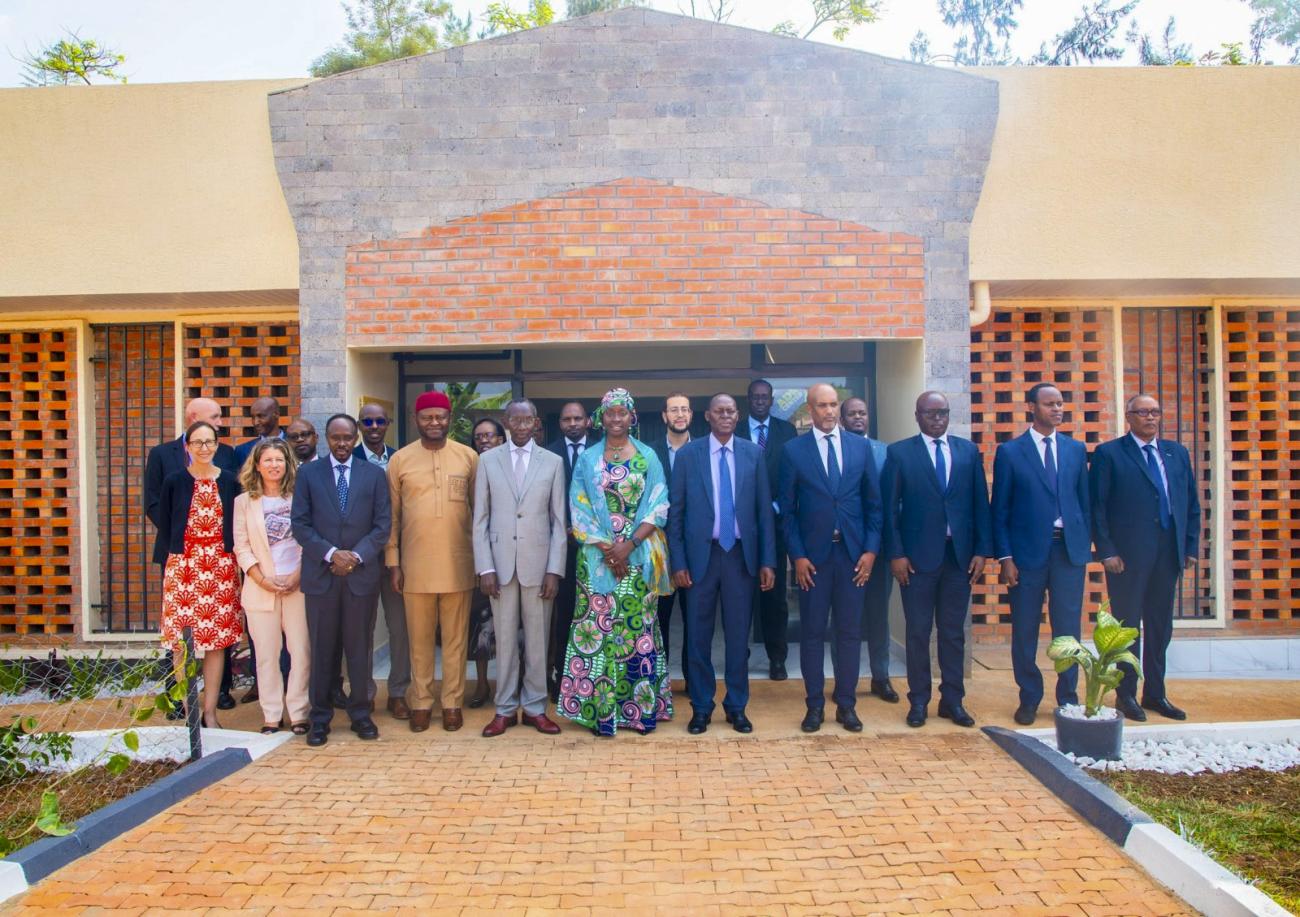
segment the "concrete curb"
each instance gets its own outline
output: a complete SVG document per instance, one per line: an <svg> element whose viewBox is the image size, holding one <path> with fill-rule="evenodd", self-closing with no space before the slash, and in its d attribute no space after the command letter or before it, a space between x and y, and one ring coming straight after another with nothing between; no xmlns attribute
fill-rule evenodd
<svg viewBox="0 0 1300 917"><path fill-rule="evenodd" d="M1038 780L1119 846L1156 880L1200 912L1217 915L1264 915L1268 917L1285 917L1289 913L1262 893L1160 824L1059 753L1041 734L1051 730L1019 732L999 727L984 727L982 731Z"/></svg>

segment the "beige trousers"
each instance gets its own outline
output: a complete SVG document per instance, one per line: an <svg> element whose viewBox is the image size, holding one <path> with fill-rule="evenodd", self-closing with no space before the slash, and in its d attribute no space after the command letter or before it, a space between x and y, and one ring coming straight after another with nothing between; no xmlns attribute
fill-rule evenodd
<svg viewBox="0 0 1300 917"><path fill-rule="evenodd" d="M419 593L403 592L411 663L411 681L405 698L412 710L433 710L436 650L434 637L441 628L443 669L440 704L443 710L463 707L470 604L472 590L450 593Z"/></svg>
<svg viewBox="0 0 1300 917"><path fill-rule="evenodd" d="M257 683L264 724L280 723L286 711L291 724L307 722L310 708L308 689L311 655L304 596L299 590L288 595L275 597L273 610L245 612L247 624L257 655ZM288 686L284 684L280 669L281 633L291 658Z"/></svg>

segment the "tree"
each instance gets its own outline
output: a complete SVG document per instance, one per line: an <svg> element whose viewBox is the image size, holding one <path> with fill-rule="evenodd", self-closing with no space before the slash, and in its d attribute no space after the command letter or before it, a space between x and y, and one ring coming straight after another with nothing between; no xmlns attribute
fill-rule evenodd
<svg viewBox="0 0 1300 917"><path fill-rule="evenodd" d="M724 23L728 21L734 11L734 0L701 0L701 6L697 13L697 0L688 0L688 4L685 8L679 4L678 11L695 18L702 18Z"/></svg>
<svg viewBox="0 0 1300 917"><path fill-rule="evenodd" d="M1018 25L1015 14L1023 5L1023 0L938 0L939 11L946 25L959 31L952 58L958 65L1003 65L1011 62L1010 35Z"/></svg>
<svg viewBox="0 0 1300 917"><path fill-rule="evenodd" d="M1274 41L1283 47L1293 49L1288 64L1300 64L1300 0L1246 0L1257 16L1252 23L1250 37L1251 63L1262 63L1262 47L1269 41Z"/></svg>
<svg viewBox="0 0 1300 917"><path fill-rule="evenodd" d="M453 15L451 3L446 0L345 0L344 4L349 30L341 44L328 50L311 65L312 76L324 76L403 57L429 52L444 46L442 33Z"/></svg>
<svg viewBox="0 0 1300 917"><path fill-rule="evenodd" d="M928 37L924 31L918 31L909 45L909 59L914 62L923 64L931 61L930 48L930 42Z"/></svg>
<svg viewBox="0 0 1300 917"><path fill-rule="evenodd" d="M1124 48L1114 45L1114 37L1122 22L1138 5L1141 0L1133 0L1115 9L1110 9L1110 0L1098 0L1091 6L1085 6L1068 30L1054 36L1055 47L1049 48L1047 42L1041 45L1039 53L1030 59L1030 64L1057 65L1069 65L1100 60L1118 60L1124 55Z"/></svg>
<svg viewBox="0 0 1300 917"><path fill-rule="evenodd" d="M125 61L125 56L101 45L93 39L82 39L76 32L69 32L67 38L56 41L21 59L23 70L22 83L31 87L81 84L90 85L94 77L125 84L128 79L116 71Z"/></svg>
<svg viewBox="0 0 1300 917"><path fill-rule="evenodd" d="M1175 36L1176 30L1175 17L1170 16L1162 34L1158 39L1154 39L1148 34L1139 32L1135 19L1131 25L1126 37L1130 43L1136 44L1140 63L1144 66L1192 65L1195 61L1190 43L1178 43Z"/></svg>
<svg viewBox="0 0 1300 917"><path fill-rule="evenodd" d="M794 22L790 19L780 23L772 29L773 33L806 39L824 25L833 24L832 36L838 41L844 41L853 26L872 23L878 19L882 0L812 0L813 20L810 26L800 35Z"/></svg>
<svg viewBox="0 0 1300 917"><path fill-rule="evenodd" d="M637 4L637 0L568 0L566 7L566 18L574 18L600 12L629 7Z"/></svg>
<svg viewBox="0 0 1300 917"><path fill-rule="evenodd" d="M488 4L487 13L489 28L493 31L509 32L520 31L548 25L554 20L554 12L549 0L530 0L528 11L515 11L505 2L493 2Z"/></svg>

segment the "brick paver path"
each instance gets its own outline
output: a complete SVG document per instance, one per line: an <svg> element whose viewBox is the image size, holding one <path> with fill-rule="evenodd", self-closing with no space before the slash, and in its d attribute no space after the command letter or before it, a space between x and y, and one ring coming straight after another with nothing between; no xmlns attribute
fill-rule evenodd
<svg viewBox="0 0 1300 917"><path fill-rule="evenodd" d="M385 739L364 745L337 727L328 746L316 752L294 742L42 882L7 910L19 914L89 907L144 913L154 909L341 912L469 913L617 909L670 913L922 913L999 910L1019 914L1166 914L1186 911L1100 834L1085 824L980 734L946 733L747 738L711 733L697 739L676 731L602 741L570 730L552 739L518 727L496 741L435 730L416 737L382 717Z"/></svg>

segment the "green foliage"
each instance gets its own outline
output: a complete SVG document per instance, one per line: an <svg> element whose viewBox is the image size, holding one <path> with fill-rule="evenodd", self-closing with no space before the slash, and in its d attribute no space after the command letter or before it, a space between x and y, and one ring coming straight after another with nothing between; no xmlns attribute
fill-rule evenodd
<svg viewBox="0 0 1300 917"><path fill-rule="evenodd" d="M90 85L95 78L126 84L127 78L116 71L125 61L125 56L101 45L93 39L82 39L76 32L69 32L67 37L45 46L21 59L23 66L23 84L30 87L61 86L81 84Z"/></svg>
<svg viewBox="0 0 1300 917"><path fill-rule="evenodd" d="M12 662L0 662L0 695L12 696L22 694L26 688L25 665L20 659Z"/></svg>
<svg viewBox="0 0 1300 917"><path fill-rule="evenodd" d="M800 35L793 20L786 20L773 27L772 32L776 34L807 39L824 25L832 24L832 35L838 41L844 41L853 27L878 21L882 0L812 0L813 20L807 29Z"/></svg>
<svg viewBox="0 0 1300 917"><path fill-rule="evenodd" d="M953 59L956 64L974 66L1007 64L1011 62L1010 35L1019 26L1014 14L1023 6L1023 0L938 0L939 13L946 25L957 30L958 36L954 46Z"/></svg>
<svg viewBox="0 0 1300 917"><path fill-rule="evenodd" d="M490 28L495 31L512 32L536 28L550 24L554 19L554 12L549 0L530 0L527 11L516 11L506 3L498 0L487 5L487 16Z"/></svg>
<svg viewBox="0 0 1300 917"><path fill-rule="evenodd" d="M0 780L18 779L33 771L46 769L55 763L70 760L72 750L72 737L66 733L54 732L40 733L38 720L33 716L19 717L7 727L0 728Z"/></svg>
<svg viewBox="0 0 1300 917"><path fill-rule="evenodd" d="M349 29L341 44L330 49L312 64L310 70L313 76L325 76L395 59L421 54L444 47L444 32L453 16L452 4L446 0L352 0L344 3ZM455 20L452 27L459 27L461 21Z"/></svg>
<svg viewBox="0 0 1300 917"><path fill-rule="evenodd" d="M1262 50L1265 43L1272 41L1283 47L1293 50L1288 64L1300 64L1300 0L1248 0L1249 6L1257 15L1251 26L1251 63L1263 63Z"/></svg>
<svg viewBox="0 0 1300 917"><path fill-rule="evenodd" d="M1090 6L1085 6L1078 17L1067 30L1055 36L1053 46L1043 43L1038 54L1029 60L1031 64L1057 65L1070 65L1101 60L1118 60L1124 55L1124 49L1113 42L1125 16L1129 16L1141 0L1132 0L1114 9L1109 8L1111 0L1098 0Z"/></svg>
<svg viewBox="0 0 1300 917"><path fill-rule="evenodd" d="M1053 639L1047 650L1048 658L1054 661L1055 670L1059 675L1077 664L1083 671L1085 679L1085 698L1086 716L1093 717L1099 713L1105 693L1117 687L1123 676L1118 664L1127 663L1141 677L1139 660L1128 650L1140 635L1137 629L1124 626L1109 613L1109 602L1105 602L1101 607L1093 634L1095 653L1087 649L1074 636L1061 636Z"/></svg>
<svg viewBox="0 0 1300 917"><path fill-rule="evenodd" d="M480 395L478 391L478 382L459 383L451 381L441 388L451 401L452 424L449 433L450 437L456 441L472 447L472 428L479 415L502 410L512 397L511 392L507 390L496 394Z"/></svg>
<svg viewBox="0 0 1300 917"><path fill-rule="evenodd" d="M1176 38L1176 17L1170 16L1161 35L1155 39L1148 34L1139 32L1135 19L1126 35L1128 42L1136 45L1140 64L1144 66L1192 65L1195 61L1190 44L1178 42Z"/></svg>
<svg viewBox="0 0 1300 917"><path fill-rule="evenodd" d="M629 7L637 5L637 0L568 0L566 7L566 18L575 18L600 12Z"/></svg>

